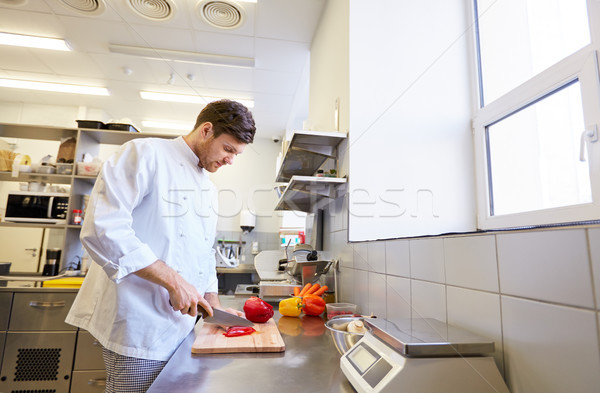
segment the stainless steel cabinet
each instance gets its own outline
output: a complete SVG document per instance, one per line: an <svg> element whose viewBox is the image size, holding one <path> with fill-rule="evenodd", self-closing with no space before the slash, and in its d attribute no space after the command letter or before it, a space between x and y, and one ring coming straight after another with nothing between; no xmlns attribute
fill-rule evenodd
<svg viewBox="0 0 600 393"><path fill-rule="evenodd" d="M7 330L0 339L5 341L0 346L3 350L0 372L0 392L41 392L68 393L71 384L72 372L77 334L77 328L65 323L64 320L74 300L75 292L60 290L53 292L42 290L23 291L15 289L15 292L0 292L0 329L3 325ZM10 317L6 318L8 312Z"/></svg>
<svg viewBox="0 0 600 393"><path fill-rule="evenodd" d="M106 384L106 375L105 371L74 371L71 386L71 393L102 393Z"/></svg>
<svg viewBox="0 0 600 393"><path fill-rule="evenodd" d="M88 331L80 330L78 335L72 383L71 386L71 393L99 393L103 392L106 380L106 375L105 368L102 357L102 347L94 337Z"/></svg>
<svg viewBox="0 0 600 393"><path fill-rule="evenodd" d="M75 293L55 293L34 292L30 293L15 293L13 301L9 327L9 331L40 331L54 330L75 331L77 328L64 322L67 314L75 298Z"/></svg>
<svg viewBox="0 0 600 393"><path fill-rule="evenodd" d="M8 324L10 313L13 293L0 293L0 331L6 331L8 328Z"/></svg>
<svg viewBox="0 0 600 393"><path fill-rule="evenodd" d="M102 357L102 347L96 339L88 332L84 330L79 330L78 335L74 369L77 370L104 370L105 366Z"/></svg>
<svg viewBox="0 0 600 393"><path fill-rule="evenodd" d="M41 388L47 391L68 393L69 391L75 345L76 332L9 332L6 336L4 359L0 376L0 391L8 392L19 391L42 391Z"/></svg>

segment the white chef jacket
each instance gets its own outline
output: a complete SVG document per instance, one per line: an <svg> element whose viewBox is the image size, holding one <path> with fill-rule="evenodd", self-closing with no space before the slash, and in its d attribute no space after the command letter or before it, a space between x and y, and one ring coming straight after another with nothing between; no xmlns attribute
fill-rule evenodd
<svg viewBox="0 0 600 393"><path fill-rule="evenodd" d="M131 141L123 145L118 152L105 162L95 184L85 216L80 238L93 261L65 322L87 330L107 349L126 356L163 361L168 360L183 340L193 329L195 318L172 310L167 290L132 273L150 265L159 259L177 271L202 294L218 291L213 245L216 233L217 211L216 190L206 171L198 166L199 159L180 136L175 139L144 138Z"/></svg>

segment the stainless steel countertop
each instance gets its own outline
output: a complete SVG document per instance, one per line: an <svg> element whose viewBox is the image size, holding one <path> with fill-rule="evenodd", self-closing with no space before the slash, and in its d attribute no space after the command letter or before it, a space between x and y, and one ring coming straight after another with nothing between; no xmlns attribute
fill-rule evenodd
<svg viewBox="0 0 600 393"><path fill-rule="evenodd" d="M282 317L277 311L274 317L278 323L281 334L287 349L281 353L196 354L190 352L195 337L193 332L185 339L148 391L148 393L173 393L258 392L262 393L347 392L356 392L341 371L339 364L340 356L335 347L329 332L324 325L324 318L305 316L300 318ZM223 306L241 309L245 300L228 296L220 296Z"/></svg>

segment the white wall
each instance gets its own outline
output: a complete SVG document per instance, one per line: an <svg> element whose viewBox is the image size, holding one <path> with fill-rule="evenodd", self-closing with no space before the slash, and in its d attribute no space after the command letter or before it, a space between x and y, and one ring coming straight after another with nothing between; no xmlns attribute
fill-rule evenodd
<svg viewBox="0 0 600 393"><path fill-rule="evenodd" d="M241 231L239 224L239 212L243 209L248 209L257 217L255 230L262 232L279 232L280 218L278 213L274 211L278 199L274 190L275 168L276 158L281 148L281 143L275 143L270 139L256 138L252 144L247 145L243 153L235 158L233 165L223 167L210 176L219 191L219 210L218 231Z"/></svg>
<svg viewBox="0 0 600 393"><path fill-rule="evenodd" d="M536 231L521 231L363 242L348 242L348 197L343 196L329 204L325 215L324 248L340 260L340 300L355 303L363 314L372 313L392 321L404 317L431 317L462 327L496 341L495 360L512 393L531 393L598 392L600 380L600 226ZM347 0L329 0L315 43L330 42L329 38L318 35L328 31L327 25L341 26L349 16ZM407 7L405 14L423 2L371 1L359 17L362 24L368 19L368 8L379 16L397 3ZM324 80L332 73L317 66L326 62L316 56L328 56L328 49L322 47L312 53L311 78ZM434 2L428 2L425 10L409 13L414 23L435 29L431 16ZM331 91L311 89L310 98L311 102L338 95L343 90L330 84ZM390 48L382 46L380 41L372 41L375 50L370 59L374 64L384 60ZM311 111L311 123L329 122L329 114ZM419 36L412 34L413 45L402 49L407 59L412 59L409 49L419 50ZM390 159L385 155L375 155L382 166L390 165ZM352 117L360 117L365 108L352 106ZM415 138L408 138L406 142L409 151ZM371 224L376 227L382 221L374 217ZM331 51L336 54L339 49L333 41ZM433 113L444 113L442 108L433 107ZM351 1L350 5L365 4L362 0ZM353 180L355 166L351 166L349 176ZM350 84L350 103L355 92ZM376 28L378 24L368 23L367 28ZM392 172L397 175L401 169L393 167ZM389 27L400 28L400 23Z"/></svg>
<svg viewBox="0 0 600 393"><path fill-rule="evenodd" d="M425 2L357 1L350 2L350 118L350 143L349 239L356 241L473 231L476 227L474 206L473 149L470 124L471 108L469 63L470 31L466 0L430 0Z"/></svg>

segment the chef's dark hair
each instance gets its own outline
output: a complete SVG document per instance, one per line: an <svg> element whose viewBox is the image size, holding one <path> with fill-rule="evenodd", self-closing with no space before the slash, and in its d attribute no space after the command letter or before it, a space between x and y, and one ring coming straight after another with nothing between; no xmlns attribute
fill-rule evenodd
<svg viewBox="0 0 600 393"><path fill-rule="evenodd" d="M195 129L203 123L208 122L212 123L215 138L224 133L230 134L242 143L252 143L256 129L254 120L252 114L245 106L238 102L226 99L214 101L206 105L202 110L198 116L194 128Z"/></svg>

